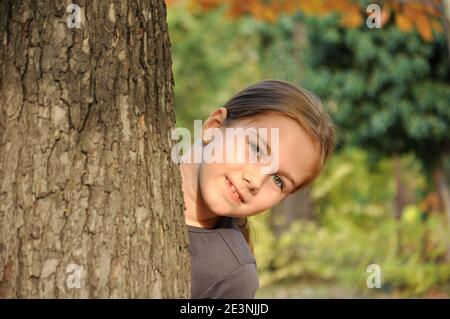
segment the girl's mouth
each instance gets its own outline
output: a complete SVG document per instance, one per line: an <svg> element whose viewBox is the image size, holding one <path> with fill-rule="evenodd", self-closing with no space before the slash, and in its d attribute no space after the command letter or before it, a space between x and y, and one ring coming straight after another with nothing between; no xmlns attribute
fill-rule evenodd
<svg viewBox="0 0 450 319"><path fill-rule="evenodd" d="M226 187L228 191L231 198L237 203L243 203L243 201L241 197L239 195L235 189L234 185L232 184L230 180L226 177L225 180Z"/></svg>

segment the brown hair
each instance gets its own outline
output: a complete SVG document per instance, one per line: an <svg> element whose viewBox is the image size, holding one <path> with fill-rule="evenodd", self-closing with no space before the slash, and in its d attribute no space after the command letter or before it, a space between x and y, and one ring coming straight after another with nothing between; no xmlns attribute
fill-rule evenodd
<svg viewBox="0 0 450 319"><path fill-rule="evenodd" d="M333 152L335 145L335 135L336 127L328 114L325 110L319 98L305 89L291 83L279 80L264 80L246 87L235 95L223 105L227 110L226 125L238 120L254 116L268 112L278 112L297 121L302 127L319 146L321 159L311 177L306 181L297 187L293 192L311 183L317 176L320 172L325 162ZM239 226L250 248L253 253L253 246L250 237L250 233L249 224L246 217L240 220Z"/></svg>

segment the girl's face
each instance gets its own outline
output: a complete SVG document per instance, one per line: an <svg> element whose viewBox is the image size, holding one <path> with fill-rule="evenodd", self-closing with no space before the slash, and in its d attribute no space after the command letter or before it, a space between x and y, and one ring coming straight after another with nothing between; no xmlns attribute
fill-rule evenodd
<svg viewBox="0 0 450 319"><path fill-rule="evenodd" d="M254 117L240 120L228 126L234 128L255 128L257 133L259 128L267 128L267 149L271 149L271 128L279 128L279 142L278 171L271 174L264 174L261 170L261 163L251 163L246 155L243 164L236 161L220 163L201 163L199 167L198 178L200 194L205 209L219 216L228 216L241 218L257 214L271 208L283 199L298 186L304 182L313 174L320 159L319 148L299 124L294 120L278 113L264 113ZM204 131L208 128L216 127L222 130L223 142L222 147L225 160L227 151L226 145L227 141L223 125L226 117L226 109L220 108L211 115L202 127ZM250 152L257 152L264 148L261 144L255 145L258 140L246 138L244 144L245 150L238 150L238 143L234 143L234 153L231 158L235 158L237 151ZM232 192L233 187L240 195L240 199ZM215 147L220 146L215 141Z"/></svg>

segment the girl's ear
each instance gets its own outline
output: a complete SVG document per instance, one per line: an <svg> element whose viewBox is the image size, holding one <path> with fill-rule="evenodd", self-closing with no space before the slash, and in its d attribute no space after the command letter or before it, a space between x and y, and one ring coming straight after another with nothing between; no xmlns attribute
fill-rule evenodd
<svg viewBox="0 0 450 319"><path fill-rule="evenodd" d="M223 107L221 107L212 112L211 114L207 119L203 125L203 130L205 130L209 128L216 127L224 126L227 116L227 109Z"/></svg>

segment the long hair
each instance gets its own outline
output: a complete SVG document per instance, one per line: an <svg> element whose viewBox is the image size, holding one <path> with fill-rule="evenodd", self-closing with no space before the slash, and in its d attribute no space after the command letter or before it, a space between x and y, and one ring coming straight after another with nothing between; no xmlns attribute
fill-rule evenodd
<svg viewBox="0 0 450 319"><path fill-rule="evenodd" d="M296 120L312 139L318 143L320 151L320 161L311 177L306 181L297 187L294 192L304 187L312 182L320 172L325 162L333 152L335 145L335 135L336 127L328 114L325 110L319 98L305 89L291 83L279 80L264 80L246 87L235 95L223 105L227 110L226 126L242 119L251 117L268 112L277 112L292 119ZM247 218L241 218L239 222L239 226L250 248L253 253L253 244L250 237L250 228Z"/></svg>

